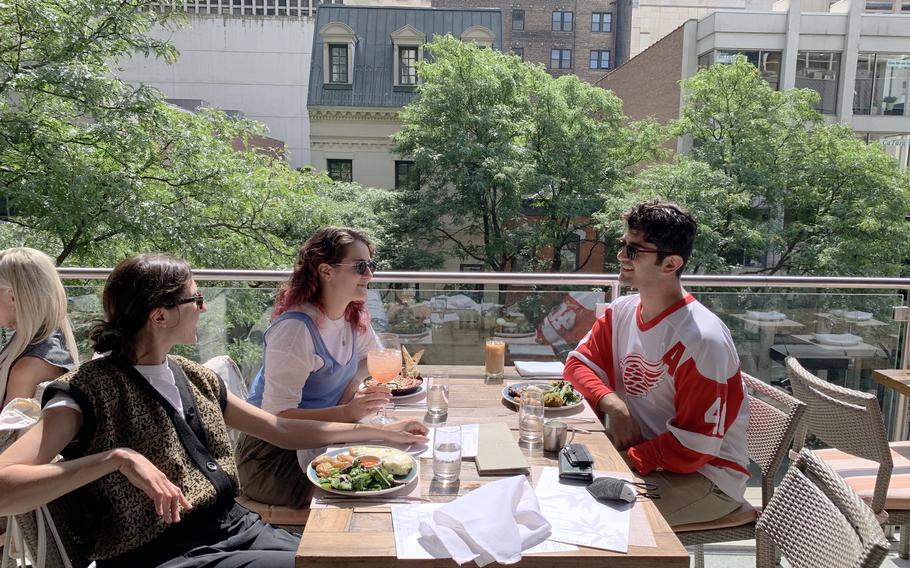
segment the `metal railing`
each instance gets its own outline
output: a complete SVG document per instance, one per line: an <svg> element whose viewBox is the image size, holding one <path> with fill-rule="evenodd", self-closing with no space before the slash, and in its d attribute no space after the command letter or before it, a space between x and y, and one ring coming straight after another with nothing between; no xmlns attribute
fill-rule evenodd
<svg viewBox="0 0 910 568"><path fill-rule="evenodd" d="M530 286L592 286L604 288L609 302L620 295L621 286L618 274L581 273L502 273L480 272L427 272L387 271L374 273L373 282L381 283L464 284ZM870 277L762 276L758 275L683 275L682 284L689 288L737 288L846 289L904 291L904 307L908 306L907 300L910 295L910 278ZM282 282L289 277L290 271L276 270L196 269L192 272L197 280L206 281ZM62 267L57 270L63 279L104 280L110 272L111 268L76 268ZM910 368L910 333L902 333L901 362L903 368Z"/></svg>

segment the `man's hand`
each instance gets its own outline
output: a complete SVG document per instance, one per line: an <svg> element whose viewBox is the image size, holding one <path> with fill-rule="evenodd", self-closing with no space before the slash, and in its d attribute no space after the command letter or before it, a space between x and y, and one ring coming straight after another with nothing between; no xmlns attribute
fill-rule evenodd
<svg viewBox="0 0 910 568"><path fill-rule="evenodd" d="M616 393L611 393L604 396L598 404L598 409L609 418L609 435L615 447L620 450L624 450L642 440L642 436L638 425L630 413L626 405Z"/></svg>
<svg viewBox="0 0 910 568"><path fill-rule="evenodd" d="M175 485L154 465L147 459L139 453L127 448L117 448L111 454L119 462L118 470L136 487L145 493L154 503L155 510L165 523L175 523L181 521L180 510L189 511L191 506L184 496L180 488Z"/></svg>
<svg viewBox="0 0 910 568"><path fill-rule="evenodd" d="M352 400L345 405L344 404L346 421L351 422L356 422L382 409L391 399L391 391L387 387L379 385L375 385L356 391Z"/></svg>

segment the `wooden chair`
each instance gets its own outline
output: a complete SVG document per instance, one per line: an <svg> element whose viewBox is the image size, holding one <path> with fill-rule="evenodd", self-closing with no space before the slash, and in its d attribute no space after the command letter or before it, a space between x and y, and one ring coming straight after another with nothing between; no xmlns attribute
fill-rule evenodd
<svg viewBox="0 0 910 568"><path fill-rule="evenodd" d="M832 449L816 451L816 455L841 476L852 489L867 503L882 523L900 526L899 557L906 559L910 550L910 442L897 442L889 444L879 404L875 395L834 385L817 377L805 369L796 359L791 357L785 360L793 394L808 405L804 421L797 434L794 444L795 449L802 447L809 431Z"/></svg>
<svg viewBox="0 0 910 568"><path fill-rule="evenodd" d="M747 430L748 457L760 467L762 476L762 508L766 505L772 496L774 477L785 459L806 405L790 395L743 372L744 387L749 393L748 401L750 414ZM760 511L749 504L745 504L736 511L715 521L673 526L674 531L684 546L694 547L695 568L704 568L704 544L753 539L755 532L755 523Z"/></svg>
<svg viewBox="0 0 910 568"><path fill-rule="evenodd" d="M768 504L763 510L756 527L756 568L771 568L776 564L775 549L780 550L793 568L874 568L880 566L889 551L889 545L873 512L839 476L810 450L804 449L798 454L792 453L793 463Z"/></svg>

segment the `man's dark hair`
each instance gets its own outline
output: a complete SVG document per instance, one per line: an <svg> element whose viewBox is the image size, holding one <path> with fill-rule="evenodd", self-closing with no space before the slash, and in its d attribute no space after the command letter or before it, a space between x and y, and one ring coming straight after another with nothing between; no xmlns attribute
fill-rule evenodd
<svg viewBox="0 0 910 568"><path fill-rule="evenodd" d="M623 219L627 226L631 230L642 232L646 241L655 245L657 249L681 256L684 262L683 266L677 271L677 276L681 275L685 265L692 253L694 241L697 230L697 222L688 210L674 203L656 200L636 204L630 211L623 215ZM658 254L656 262L660 263L669 254Z"/></svg>

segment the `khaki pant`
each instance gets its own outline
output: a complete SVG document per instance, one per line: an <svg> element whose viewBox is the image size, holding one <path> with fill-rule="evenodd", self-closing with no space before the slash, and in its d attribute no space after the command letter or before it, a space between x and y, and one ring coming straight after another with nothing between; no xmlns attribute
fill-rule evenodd
<svg viewBox="0 0 910 568"><path fill-rule="evenodd" d="M637 474L633 466L629 464L637 481L642 481L656 485L658 490L649 492L656 493L661 497L652 501L670 526L712 521L736 511L743 504L724 493L711 481L699 473L681 474L663 471L654 471L644 476ZM627 455L623 453L623 457L628 461Z"/></svg>
<svg viewBox="0 0 910 568"><path fill-rule="evenodd" d="M306 505L307 498L310 484L299 464L296 451L279 448L267 442L242 433L235 452L242 492L249 497L262 503L300 508Z"/></svg>

